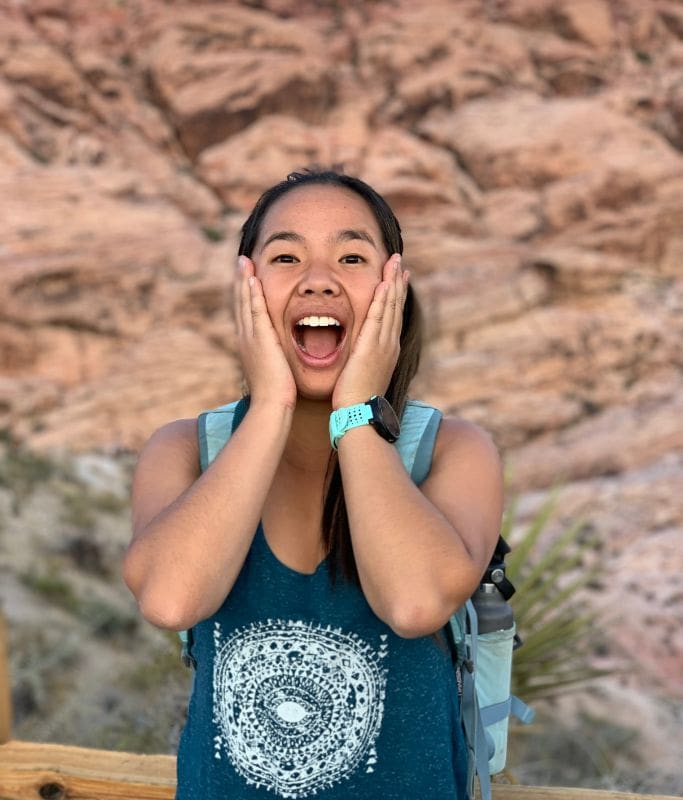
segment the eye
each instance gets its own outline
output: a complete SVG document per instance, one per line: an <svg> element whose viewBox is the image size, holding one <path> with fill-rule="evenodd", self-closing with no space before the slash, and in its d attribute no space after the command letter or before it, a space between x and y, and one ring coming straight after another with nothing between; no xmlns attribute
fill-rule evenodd
<svg viewBox="0 0 683 800"><path fill-rule="evenodd" d="M352 254L344 256L339 260L343 263L348 264L357 264L364 263L365 259L361 256L356 254Z"/></svg>
<svg viewBox="0 0 683 800"><path fill-rule="evenodd" d="M280 254L270 259L275 263L291 264L295 263L298 259L294 256L289 254Z"/></svg>

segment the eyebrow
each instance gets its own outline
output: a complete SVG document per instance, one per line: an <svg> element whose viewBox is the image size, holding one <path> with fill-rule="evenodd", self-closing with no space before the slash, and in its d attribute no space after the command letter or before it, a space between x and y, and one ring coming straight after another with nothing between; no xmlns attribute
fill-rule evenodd
<svg viewBox="0 0 683 800"><path fill-rule="evenodd" d="M377 245L369 232L361 229L344 229L330 236L329 240L334 243L346 242L356 240L366 241L377 250ZM261 253L270 243L277 240L302 243L305 241L304 237L293 231L276 231L267 238L260 249Z"/></svg>
<svg viewBox="0 0 683 800"><path fill-rule="evenodd" d="M277 231L270 235L266 240L260 249L261 253L272 241L281 240L295 242L303 242L303 237L295 232L291 231Z"/></svg>
<svg viewBox="0 0 683 800"><path fill-rule="evenodd" d="M332 237L335 242L343 242L355 240L364 240L377 249L377 245L371 235L366 230L349 229L338 231L337 235Z"/></svg>

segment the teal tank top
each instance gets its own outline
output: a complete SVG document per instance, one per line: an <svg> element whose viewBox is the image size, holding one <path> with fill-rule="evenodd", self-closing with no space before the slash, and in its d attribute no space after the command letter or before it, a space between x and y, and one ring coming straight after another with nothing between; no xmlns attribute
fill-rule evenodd
<svg viewBox="0 0 683 800"><path fill-rule="evenodd" d="M406 640L398 636L371 610L360 588L345 581L340 573L332 583L326 559L313 574L300 573L282 564L270 549L260 524L241 572L220 609L192 629L190 654L196 666L192 694L178 752L177 800L246 800L317 797L321 800L408 800L465 800L467 763L454 670L446 640L438 635Z"/></svg>

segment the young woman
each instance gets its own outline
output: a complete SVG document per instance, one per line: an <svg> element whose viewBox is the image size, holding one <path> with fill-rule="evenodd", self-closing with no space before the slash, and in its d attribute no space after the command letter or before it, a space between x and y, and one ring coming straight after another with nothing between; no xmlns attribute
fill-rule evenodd
<svg viewBox="0 0 683 800"><path fill-rule="evenodd" d="M140 455L133 486L134 535L124 564L125 578L144 615L153 624L173 630L191 629L195 680L178 756L178 798L364 798L440 800L462 797L466 763L452 662L439 630L477 587L497 541L502 509L501 465L495 447L479 427L444 417L436 435L429 474L418 486L410 478L395 444L397 418L405 417L407 387L417 368L420 343L419 310L401 262L402 242L399 224L383 198L361 180L333 172L294 173L262 195L243 228L235 285L235 314L240 357L250 395L236 406L228 442L207 458L207 426L191 419L169 423L153 435Z"/></svg>

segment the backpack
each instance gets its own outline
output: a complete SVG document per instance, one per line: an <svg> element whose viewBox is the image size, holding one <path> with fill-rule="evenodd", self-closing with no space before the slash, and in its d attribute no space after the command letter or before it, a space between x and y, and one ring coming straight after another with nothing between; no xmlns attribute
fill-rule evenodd
<svg viewBox="0 0 683 800"><path fill-rule="evenodd" d="M461 720L468 752L468 798L474 800L475 780L479 780L481 800L491 800L490 776L501 772L505 766L509 717L513 715L526 725L533 720L534 712L520 700L510 694L511 666L513 642L520 643L513 622L502 630L479 633L475 596L453 615L444 630L451 652L460 699ZM440 411L424 403L408 400L401 421L401 434L395 445L413 482L418 485L425 479L430 471L434 446L442 415ZM201 470L205 470L227 442L246 412L247 402L236 401L199 415L198 426ZM505 575L504 556L510 549L500 536L494 555L482 581L482 586L496 602L505 604L515 590ZM178 632L182 643L182 660L188 666L195 666L192 654L192 629Z"/></svg>

